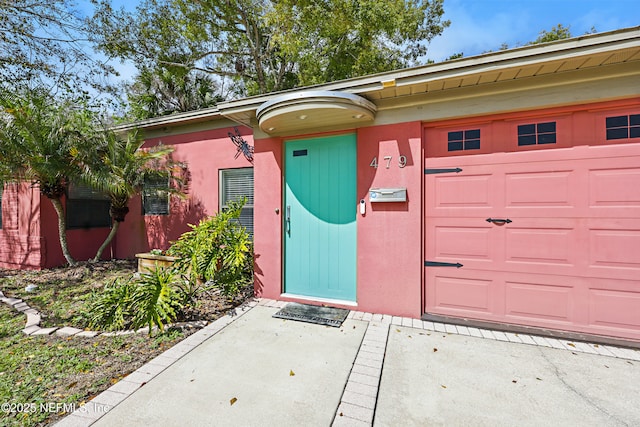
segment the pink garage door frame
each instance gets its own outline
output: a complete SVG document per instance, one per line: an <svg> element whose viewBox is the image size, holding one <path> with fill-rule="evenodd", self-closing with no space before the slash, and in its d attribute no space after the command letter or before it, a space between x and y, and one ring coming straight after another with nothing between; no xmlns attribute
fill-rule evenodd
<svg viewBox="0 0 640 427"><path fill-rule="evenodd" d="M425 175L425 259L434 262L462 264L462 268L448 267L425 267L424 313L640 340L640 143L628 143L623 145L585 146L562 149L426 159L426 167L436 169L461 168L462 172ZM509 223L486 222L488 218L509 219Z"/></svg>

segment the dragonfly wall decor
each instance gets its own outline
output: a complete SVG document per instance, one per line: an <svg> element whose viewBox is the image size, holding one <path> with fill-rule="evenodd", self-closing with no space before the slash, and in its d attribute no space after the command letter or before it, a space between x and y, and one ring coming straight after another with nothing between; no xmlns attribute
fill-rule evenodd
<svg viewBox="0 0 640 427"><path fill-rule="evenodd" d="M237 147L237 151L234 157L236 160L242 153L246 159L253 164L254 147L248 144L248 142L241 136L237 127L234 127L235 133L229 132L228 131L228 135L233 143Z"/></svg>

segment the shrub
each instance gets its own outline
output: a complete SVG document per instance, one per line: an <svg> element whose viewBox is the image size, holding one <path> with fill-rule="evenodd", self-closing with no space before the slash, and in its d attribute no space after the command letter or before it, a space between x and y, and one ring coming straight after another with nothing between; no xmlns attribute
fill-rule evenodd
<svg viewBox="0 0 640 427"><path fill-rule="evenodd" d="M137 329L146 326L150 329L155 325L162 331L167 323L173 322L177 317L178 311L181 307L181 294L176 290L175 276L171 269L157 268L146 274L142 274L139 279L134 281L123 279L118 279L106 287L102 293L96 296L89 309L91 315L89 328L112 330Z"/></svg>
<svg viewBox="0 0 640 427"><path fill-rule="evenodd" d="M231 297L237 295L242 285L248 283L252 280L253 268L252 244L248 232L238 221L243 206L246 200L229 202L228 208L211 217L201 220L197 226L191 225L192 230L185 233L169 248L168 254L177 257L173 267L187 279L192 289L200 283L207 282L220 289L223 295Z"/></svg>
<svg viewBox="0 0 640 427"><path fill-rule="evenodd" d="M132 327L136 329L147 325L150 329L155 325L162 331L165 324L174 321L177 316L177 309L181 308L179 293L174 289L175 281L175 277L171 269L161 268L156 268L148 274L143 274L137 282L137 286L135 291L132 296L131 303L134 314L132 321Z"/></svg>
<svg viewBox="0 0 640 427"><path fill-rule="evenodd" d="M106 285L102 293L93 296L94 300L90 305L89 310L90 316L89 327L94 329L117 330L125 329L129 325L132 313L131 299L137 285L124 278L118 278L111 283Z"/></svg>

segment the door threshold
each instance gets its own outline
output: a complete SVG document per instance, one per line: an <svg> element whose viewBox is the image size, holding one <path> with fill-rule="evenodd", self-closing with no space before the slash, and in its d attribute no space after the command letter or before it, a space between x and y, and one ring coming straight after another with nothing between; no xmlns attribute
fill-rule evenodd
<svg viewBox="0 0 640 427"><path fill-rule="evenodd" d="M345 300L333 299L317 297L313 297L301 295L286 293L282 293L281 297L307 301L338 305L354 307L357 307L357 302Z"/></svg>

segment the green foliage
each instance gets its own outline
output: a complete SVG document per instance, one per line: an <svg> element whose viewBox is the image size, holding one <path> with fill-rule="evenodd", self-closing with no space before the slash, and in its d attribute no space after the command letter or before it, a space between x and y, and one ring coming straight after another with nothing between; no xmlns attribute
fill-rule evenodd
<svg viewBox="0 0 640 427"><path fill-rule="evenodd" d="M6 180L20 180L38 184L44 195L50 198L56 197L69 179L80 175L81 172L74 156L79 152L91 148L95 135L95 117L83 99L57 99L43 88L18 90L17 92L0 89L0 162L10 168L9 176L2 176Z"/></svg>
<svg viewBox="0 0 640 427"><path fill-rule="evenodd" d="M131 117L138 120L180 112L191 111L215 106L216 103L222 100L222 96L214 94L219 90L217 84L210 75L201 71L190 72L189 68L159 65L153 68L147 67L140 70L133 82L127 89Z"/></svg>
<svg viewBox="0 0 640 427"><path fill-rule="evenodd" d="M181 307L181 296L177 289L174 274L171 269L158 268L153 270L148 274L142 274L140 279L134 281L121 279L115 281L110 285L106 286L103 292L97 295L89 310L92 314L90 321L90 328L112 330L137 329L148 325L150 330L155 325L162 331L167 323L173 322L177 317L178 311Z"/></svg>
<svg viewBox="0 0 640 427"><path fill-rule="evenodd" d="M100 293L95 295L94 300L87 311L91 314L89 326L91 328L110 330L121 330L125 329L130 325L133 314L132 298L136 290L137 285L129 280L120 278L115 280L110 284L106 285Z"/></svg>
<svg viewBox="0 0 640 427"><path fill-rule="evenodd" d="M41 193L50 199L57 213L60 243L67 262L71 265L76 264L68 250L66 239L66 219L61 201L68 183L83 174L77 155L95 149L98 133L95 113L90 109L84 99L57 99L43 88L32 89L26 88L15 91L0 88L0 165L0 181L25 181L39 186Z"/></svg>
<svg viewBox="0 0 640 427"><path fill-rule="evenodd" d="M0 402L16 405L35 404L35 410L20 412L3 412L0 416L0 427L51 425L60 420L53 417L65 415L58 411L40 411L40 405L57 404L78 407L144 362L180 341L185 336L179 331L169 330L149 338L138 334L125 336L65 339L50 337L27 336L21 331L24 327L24 316L4 304L0 304Z"/></svg>
<svg viewBox="0 0 640 427"><path fill-rule="evenodd" d="M570 27L564 27L561 23L553 27L549 31L543 30L540 32L538 37L533 41L527 44L537 44L550 42L565 39L573 37L570 31Z"/></svg>
<svg viewBox="0 0 640 427"><path fill-rule="evenodd" d="M104 76L114 73L113 69L88 51L82 34L84 26L83 17L78 10L76 2L72 0L2 0L0 6L0 84L15 87L23 84L37 82L47 84L58 89L78 93L78 89L92 87L105 90Z"/></svg>
<svg viewBox="0 0 640 427"><path fill-rule="evenodd" d="M192 288L200 282L208 282L219 288L224 295L234 296L238 293L241 286L252 280L253 262L251 241L248 232L238 222L242 208L246 200L229 202L228 208L207 219L203 219L197 226L191 225L192 230L185 233L169 248L168 254L178 258L174 265L177 271L185 277Z"/></svg>
<svg viewBox="0 0 640 427"><path fill-rule="evenodd" d="M155 77L160 77L158 70L168 71L176 76L180 67L194 78L202 73L216 76L221 84L231 78L231 95L253 95L395 69L412 64L425 53L429 41L450 24L443 20L443 0L331 0L327 1L301 0L266 1L260 0L199 1L185 0L144 0L133 13L112 8L109 0L99 0L95 15L91 22L91 31L95 45L110 56L132 61L142 70L153 69Z"/></svg>
<svg viewBox="0 0 640 427"><path fill-rule="evenodd" d="M110 201L110 215L113 221L113 227L96 253L93 260L98 262L104 250L115 236L120 223L124 222L129 210L128 204L132 197L142 191L145 178L151 175L168 175L170 179L170 194L182 196L181 192L183 164L175 161L170 157L174 147L160 144L150 148L142 148L145 142L140 132L136 130L130 131L124 135L117 133L112 129L103 129L94 148L77 154L83 169L83 173L79 180L107 195Z"/></svg>
<svg viewBox="0 0 640 427"><path fill-rule="evenodd" d="M136 289L132 296L131 302L134 313L132 324L133 329L141 327L147 326L151 329L155 324L162 332L165 324L174 321L177 316L177 309L181 308L179 293L174 289L175 277L172 269L162 268L156 268L148 274L143 274L140 280L138 280Z"/></svg>
<svg viewBox="0 0 640 427"><path fill-rule="evenodd" d="M570 30L570 26L565 27L561 24L558 24L549 30L544 30L540 31L538 37L534 40L525 44L528 45L533 45L561 40L566 39L573 37L573 36ZM506 50L512 48L506 43L502 43L499 50ZM593 34L597 32L594 26L588 31L584 34ZM517 43L515 47L523 46L521 43ZM482 53L492 52L492 50L487 51Z"/></svg>

